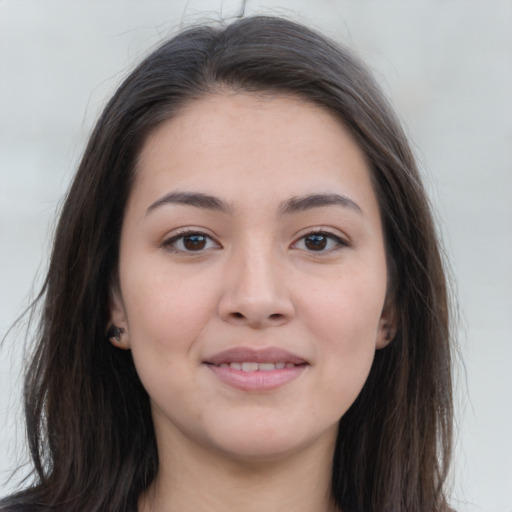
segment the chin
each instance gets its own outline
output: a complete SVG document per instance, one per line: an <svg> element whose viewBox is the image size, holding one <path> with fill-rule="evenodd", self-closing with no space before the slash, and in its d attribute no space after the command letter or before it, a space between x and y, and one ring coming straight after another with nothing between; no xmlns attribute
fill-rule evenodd
<svg viewBox="0 0 512 512"><path fill-rule="evenodd" d="M282 460L316 446L324 446L333 452L337 433L337 422L321 431L314 431L303 424L296 422L274 424L264 423L258 422L240 422L236 426L213 437L208 441L228 458L234 461L242 463L260 463Z"/></svg>
<svg viewBox="0 0 512 512"><path fill-rule="evenodd" d="M227 459L238 464L257 465L272 462L276 462L287 459L302 450L309 443L298 443L296 444L288 442L284 443L276 440L262 439L263 436L259 436L259 439L251 439L253 443L242 440L236 444L232 443L228 446L224 446L222 452L223 456Z"/></svg>

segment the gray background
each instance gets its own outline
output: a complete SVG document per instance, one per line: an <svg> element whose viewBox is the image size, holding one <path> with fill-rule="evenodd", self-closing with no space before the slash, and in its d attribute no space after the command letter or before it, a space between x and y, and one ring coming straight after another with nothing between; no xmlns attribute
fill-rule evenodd
<svg viewBox="0 0 512 512"><path fill-rule="evenodd" d="M508 0L379 0L307 0L258 2L248 0L246 12L284 13L308 21L355 48L373 69L406 126L426 178L438 215L448 258L453 270L461 316L459 336L462 359L457 372L457 441L454 471L454 506L461 512L512 512L512 340L509 324L512 314L512 2ZM0 0L0 338L26 305L44 270L57 208L100 108L135 61L179 26L199 19L235 16L239 3L217 0L192 1L100 1ZM0 496L13 488L15 481L6 481L10 471L24 452L19 406L21 394L20 369L23 336L9 335L0 354Z"/></svg>

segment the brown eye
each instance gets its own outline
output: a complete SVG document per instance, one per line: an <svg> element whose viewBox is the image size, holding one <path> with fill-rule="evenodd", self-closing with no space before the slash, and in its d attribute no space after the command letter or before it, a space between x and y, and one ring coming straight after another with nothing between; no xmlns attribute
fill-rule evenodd
<svg viewBox="0 0 512 512"><path fill-rule="evenodd" d="M314 251L320 251L325 249L327 245L328 239L327 235L319 234L315 234L311 235L308 235L304 240L305 245L307 249Z"/></svg>
<svg viewBox="0 0 512 512"><path fill-rule="evenodd" d="M348 244L341 238L331 233L325 232L312 232L302 237L294 244L293 248L311 252L322 252L327 253L347 246Z"/></svg>
<svg viewBox="0 0 512 512"><path fill-rule="evenodd" d="M162 247L172 252L182 253L202 252L211 249L219 249L220 245L209 236L200 232L186 232L178 234L163 242Z"/></svg>
<svg viewBox="0 0 512 512"><path fill-rule="evenodd" d="M195 234L191 235L183 236L183 245L186 250L193 251L201 250L205 248L207 243L207 237L203 235L199 234Z"/></svg>

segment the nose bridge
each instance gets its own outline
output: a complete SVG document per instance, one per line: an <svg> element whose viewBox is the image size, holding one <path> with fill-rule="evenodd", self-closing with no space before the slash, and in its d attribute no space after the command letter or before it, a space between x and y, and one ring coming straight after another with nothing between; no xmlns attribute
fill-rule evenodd
<svg viewBox="0 0 512 512"><path fill-rule="evenodd" d="M241 244L233 253L228 265L226 288L220 303L220 314L226 320L238 323L244 323L255 327L270 324L276 324L286 322L293 313L293 306L286 283L286 277L283 259L270 241L256 238Z"/></svg>

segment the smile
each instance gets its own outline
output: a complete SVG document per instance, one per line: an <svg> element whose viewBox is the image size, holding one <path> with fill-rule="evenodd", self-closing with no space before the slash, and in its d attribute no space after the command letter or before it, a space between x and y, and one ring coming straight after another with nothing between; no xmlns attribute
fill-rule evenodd
<svg viewBox="0 0 512 512"><path fill-rule="evenodd" d="M204 361L206 365L219 380L225 384L243 391L264 391L276 389L297 379L310 364L303 358L284 350L277 348L256 349L240 347L236 347L217 354Z"/></svg>
<svg viewBox="0 0 512 512"><path fill-rule="evenodd" d="M287 363L283 362L274 363L272 362L241 362L243 363L235 362L228 363L222 363L218 366L221 368L225 368L229 367L235 370L239 370L247 372L264 371L269 371L278 370L286 368L292 368L296 366L294 363L288 362Z"/></svg>

